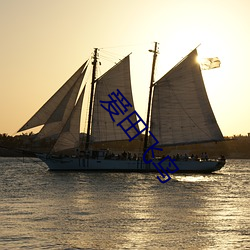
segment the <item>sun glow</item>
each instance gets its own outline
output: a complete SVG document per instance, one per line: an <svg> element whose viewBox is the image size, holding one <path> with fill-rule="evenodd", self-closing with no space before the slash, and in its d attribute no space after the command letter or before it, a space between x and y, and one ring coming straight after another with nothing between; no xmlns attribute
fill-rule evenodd
<svg viewBox="0 0 250 250"><path fill-rule="evenodd" d="M202 61L202 60L198 55L196 58L196 61L199 65Z"/></svg>

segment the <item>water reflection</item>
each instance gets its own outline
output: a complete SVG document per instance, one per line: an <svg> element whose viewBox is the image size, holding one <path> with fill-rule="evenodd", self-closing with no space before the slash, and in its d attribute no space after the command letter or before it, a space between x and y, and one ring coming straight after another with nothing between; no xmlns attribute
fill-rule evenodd
<svg viewBox="0 0 250 250"><path fill-rule="evenodd" d="M171 177L175 180L183 182L196 182L211 181L215 180L215 176L214 178L213 175L209 174L211 175L202 176L204 175L178 175Z"/></svg>
<svg viewBox="0 0 250 250"><path fill-rule="evenodd" d="M15 163L15 168L9 163L0 168L0 192L2 199L0 205L1 230L0 247L4 248L7 243L9 248L68 249L158 249L228 249L243 248L249 245L249 187L248 183L250 160L243 169L237 162L233 162L219 174L203 175L175 175L171 181L165 184L159 183L155 174L123 173L56 173L47 171L44 166L38 166L33 163ZM242 169L235 172L235 166Z"/></svg>

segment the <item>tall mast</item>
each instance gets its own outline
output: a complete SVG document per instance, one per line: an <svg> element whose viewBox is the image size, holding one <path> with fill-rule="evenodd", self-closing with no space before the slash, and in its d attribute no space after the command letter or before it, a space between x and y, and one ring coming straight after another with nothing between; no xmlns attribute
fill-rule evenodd
<svg viewBox="0 0 250 250"><path fill-rule="evenodd" d="M92 65L93 63L92 80L91 85L90 102L89 108L88 121L87 134L85 147L85 151L87 154L88 155L90 140L90 131L92 116L93 99L94 91L94 84L96 79L96 75L97 57L98 56L97 54L98 48L95 48L94 51L94 55Z"/></svg>
<svg viewBox="0 0 250 250"><path fill-rule="evenodd" d="M147 126L145 134L144 143L143 153L144 152L145 152L147 148L148 138L149 122L151 110L152 92L153 90L154 76L156 60L158 52L157 47L158 43L156 41L155 44L154 50L149 50L149 52L153 52L153 61L152 65L151 78L149 90L148 107L147 114L147 118L146 122Z"/></svg>

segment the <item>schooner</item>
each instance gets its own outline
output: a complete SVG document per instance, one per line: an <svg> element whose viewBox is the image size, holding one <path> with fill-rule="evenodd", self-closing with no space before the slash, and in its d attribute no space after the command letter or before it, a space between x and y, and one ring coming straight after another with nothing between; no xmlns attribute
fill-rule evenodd
<svg viewBox="0 0 250 250"><path fill-rule="evenodd" d="M103 150L94 157L90 142L124 141L129 139L123 130L117 125L125 117L121 116L115 116L115 122L110 118L110 113L104 110L100 103L107 100L108 95L119 90L133 107L129 107L130 119L137 129L130 131L132 138L139 129L138 118L135 113L131 84L129 55L127 56L97 79L96 72L96 66L98 62L98 51L96 47L92 63L92 77L90 99L88 114L88 123L84 154L79 153L77 158L69 157L54 157L54 155L68 149L79 148L79 141L81 114L85 88L82 84L87 68L88 62L84 63L54 95L20 128L18 132L33 128L37 126L44 125L36 136L36 140L52 137L57 138L49 154L42 158L50 170L71 170L94 171L157 171L152 163L147 164L141 159L105 159ZM147 126L144 138L144 147L140 150L145 153L152 142L152 135L149 139L149 133L153 134L159 142L158 146L176 145L216 141L222 141L223 137L210 105L202 77L200 65L196 62L197 54L197 49L193 50L160 79L154 83L154 70L157 54L157 43L155 43L153 62L150 86L146 124ZM224 159L201 161L189 160L175 161L179 172L211 172L221 169L225 163ZM166 160L162 165L171 172L175 172ZM155 158L151 160L156 163L160 161Z"/></svg>

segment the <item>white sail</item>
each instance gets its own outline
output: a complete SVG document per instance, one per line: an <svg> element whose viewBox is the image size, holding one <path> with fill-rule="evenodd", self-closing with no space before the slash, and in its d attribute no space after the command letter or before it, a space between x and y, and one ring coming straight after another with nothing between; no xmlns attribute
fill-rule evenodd
<svg viewBox="0 0 250 250"><path fill-rule="evenodd" d="M28 122L23 125L24 126L17 131L19 132L45 124L51 116L54 113L58 106L62 101L76 82L77 80L81 75L81 74L87 63L87 60L71 77L51 98L28 120Z"/></svg>
<svg viewBox="0 0 250 250"><path fill-rule="evenodd" d="M39 133L37 134L36 139L37 140L57 135L61 131L69 117L71 113L74 108L76 101L81 85L81 84L86 70L85 68L83 72L72 87L62 100L61 102L51 115Z"/></svg>
<svg viewBox="0 0 250 250"><path fill-rule="evenodd" d="M80 126L81 113L83 100L85 90L85 86L80 96L78 99L77 103L72 111L70 116L63 127L59 136L52 150L52 152L57 152L62 151L68 149L75 148L79 147Z"/></svg>
<svg viewBox="0 0 250 250"><path fill-rule="evenodd" d="M93 110L92 127L91 132L93 141L107 141L124 140L128 140L128 137L118 124L122 120L134 111L134 106L132 94L130 74L130 70L129 55L121 61L112 68L105 74L97 80L96 84L94 104ZM109 112L104 109L101 105L100 101L110 101L108 95L113 92L117 94L117 88L129 102L133 107L128 107L128 111L124 114L114 115L115 123L111 118ZM130 118L133 124L137 121L135 113ZM129 133L132 138L136 133L134 129L131 129ZM137 130L139 125L136 125Z"/></svg>
<svg viewBox="0 0 250 250"><path fill-rule="evenodd" d="M223 136L217 123L209 102L205 88L199 64L197 62L197 51L195 49L178 64L158 81L155 83L151 116L151 130L153 134L159 141L161 145L172 145L192 143L215 141L223 140Z"/></svg>

